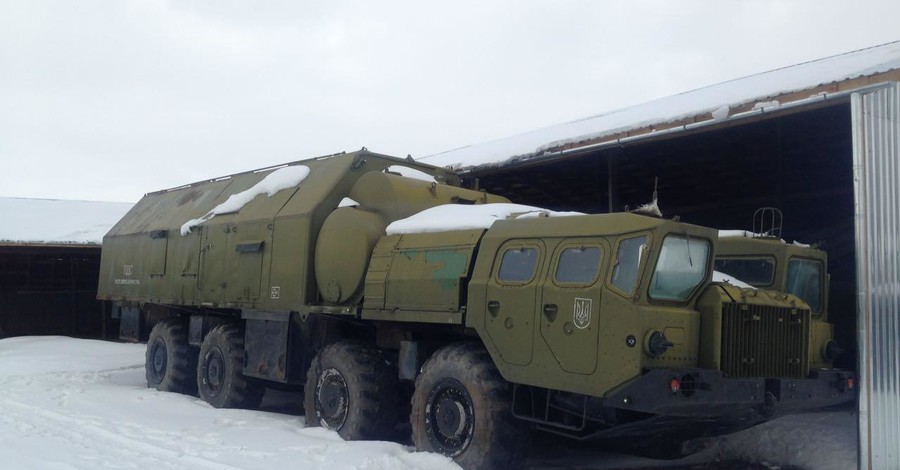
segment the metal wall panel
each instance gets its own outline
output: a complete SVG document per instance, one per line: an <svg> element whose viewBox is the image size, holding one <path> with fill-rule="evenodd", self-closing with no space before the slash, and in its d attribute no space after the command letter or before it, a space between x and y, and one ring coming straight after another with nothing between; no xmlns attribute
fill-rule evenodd
<svg viewBox="0 0 900 470"><path fill-rule="evenodd" d="M853 136L858 300L858 336L860 356L860 398L859 407L860 469L900 469L900 160L900 83L891 83L884 87L852 95Z"/></svg>

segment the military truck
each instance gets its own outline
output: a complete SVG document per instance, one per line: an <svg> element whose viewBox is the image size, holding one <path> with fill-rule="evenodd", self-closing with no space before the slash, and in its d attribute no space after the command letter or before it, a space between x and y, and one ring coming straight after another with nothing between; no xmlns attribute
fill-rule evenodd
<svg viewBox="0 0 900 470"><path fill-rule="evenodd" d="M114 302L123 338L146 341L146 377L150 388L198 395L215 407L257 407L266 387L303 387L307 425L327 427L347 439L383 439L396 436L408 422L416 449L446 454L466 468L519 467L531 428L581 440L597 437L631 438L702 423L708 429L730 429L755 423L782 409L828 406L853 399L852 372L811 369L810 347L811 308L797 296L710 281L718 233L712 229L640 214L561 214L509 203L505 198L461 186L459 177L443 169L362 150L247 172L147 194L103 239L99 297Z"/></svg>
<svg viewBox="0 0 900 470"><path fill-rule="evenodd" d="M720 230L715 261L715 270L735 277L755 287L775 290L795 295L803 300L811 309L810 359L813 370L829 367L845 349L834 340L833 325L828 322L829 286L827 254L814 246L797 242L789 243L782 239L783 215L779 209L765 206L754 213L752 231L738 230Z"/></svg>

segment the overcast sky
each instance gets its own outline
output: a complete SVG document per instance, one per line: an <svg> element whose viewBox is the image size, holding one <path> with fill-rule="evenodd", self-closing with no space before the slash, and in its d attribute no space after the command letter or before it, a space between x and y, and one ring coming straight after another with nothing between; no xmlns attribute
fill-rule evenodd
<svg viewBox="0 0 900 470"><path fill-rule="evenodd" d="M0 196L97 200L134 202L147 192L255 168L358 148L399 156L419 157L595 114L743 76L900 39L900 1L826 0L496 1L182 1L91 1L0 0Z"/></svg>

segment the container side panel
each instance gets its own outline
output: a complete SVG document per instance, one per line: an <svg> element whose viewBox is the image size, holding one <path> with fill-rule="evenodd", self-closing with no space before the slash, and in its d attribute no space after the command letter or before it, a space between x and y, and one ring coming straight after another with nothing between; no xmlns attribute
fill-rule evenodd
<svg viewBox="0 0 900 470"><path fill-rule="evenodd" d="M386 282L385 297L385 310L459 311L467 285L465 283L470 271L470 264L478 242L483 232L482 230L404 235L393 254Z"/></svg>

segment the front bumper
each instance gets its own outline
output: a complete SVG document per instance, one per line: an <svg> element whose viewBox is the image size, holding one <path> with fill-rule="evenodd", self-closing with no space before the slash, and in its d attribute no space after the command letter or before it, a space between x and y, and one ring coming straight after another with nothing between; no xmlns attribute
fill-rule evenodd
<svg viewBox="0 0 900 470"><path fill-rule="evenodd" d="M718 418L742 414L749 410L755 410L767 417L786 412L829 407L849 402L855 398L856 375L852 372L837 370L813 370L807 378L726 378L720 371L703 369L653 369L610 392L604 399L604 406L620 409L666 416L696 418ZM677 380L677 387L672 383Z"/></svg>

